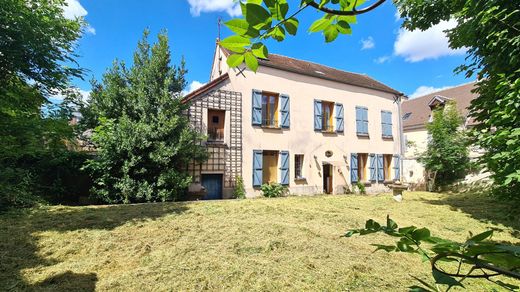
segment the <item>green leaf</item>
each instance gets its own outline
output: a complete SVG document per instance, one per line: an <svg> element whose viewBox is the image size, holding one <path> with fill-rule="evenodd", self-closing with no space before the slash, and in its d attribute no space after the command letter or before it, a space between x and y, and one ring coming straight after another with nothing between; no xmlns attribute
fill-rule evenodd
<svg viewBox="0 0 520 292"><path fill-rule="evenodd" d="M458 281L456 279L441 272L436 269L432 269L432 274L437 284L441 284L448 285L448 287L459 286L464 288L464 286Z"/></svg>
<svg viewBox="0 0 520 292"><path fill-rule="evenodd" d="M352 24L356 24L357 22L356 16L354 15L352 16L339 16L338 18L338 22L341 21L348 22L346 23Z"/></svg>
<svg viewBox="0 0 520 292"><path fill-rule="evenodd" d="M256 4L250 3L245 4L246 12L245 18L247 22L251 25L256 27L257 25L262 24L266 24L270 18L270 13L261 6Z"/></svg>
<svg viewBox="0 0 520 292"><path fill-rule="evenodd" d="M352 30L349 24L344 21L339 21L337 24L337 28L340 33L345 34L352 34Z"/></svg>
<svg viewBox="0 0 520 292"><path fill-rule="evenodd" d="M467 240L466 242L480 242L492 236L493 232L493 230L489 230L484 232L483 232L472 237Z"/></svg>
<svg viewBox="0 0 520 292"><path fill-rule="evenodd" d="M241 37L243 36L233 35L222 40L220 43L221 46L235 52L243 52L245 47L250 45L251 43L249 38Z"/></svg>
<svg viewBox="0 0 520 292"><path fill-rule="evenodd" d="M388 216L387 217L387 228L392 229L397 229L398 227L397 223Z"/></svg>
<svg viewBox="0 0 520 292"><path fill-rule="evenodd" d="M244 35L249 29L249 25L247 21L243 19L234 18L236 19L232 19L224 23L224 25L230 29L232 31L239 35Z"/></svg>
<svg viewBox="0 0 520 292"><path fill-rule="evenodd" d="M258 61L254 55L250 52L247 52L244 54L246 66L254 72L256 72L258 67Z"/></svg>
<svg viewBox="0 0 520 292"><path fill-rule="evenodd" d="M399 251L406 252L414 252L415 250L408 244L404 242L400 241L398 242L397 243L397 248Z"/></svg>
<svg viewBox="0 0 520 292"><path fill-rule="evenodd" d="M236 67L243 63L244 61L244 55L242 54L230 54L232 55L228 56L227 61L228 66L232 67Z"/></svg>
<svg viewBox="0 0 520 292"><path fill-rule="evenodd" d="M292 35L296 35L299 22L296 18L289 18L291 19L287 19L284 23L284 26L288 33Z"/></svg>
<svg viewBox="0 0 520 292"><path fill-rule="evenodd" d="M426 239L430 237L431 233L430 233L429 229L425 228L421 228L413 231L411 235L413 239L417 241L421 241Z"/></svg>
<svg viewBox="0 0 520 292"><path fill-rule="evenodd" d="M251 50L254 55L259 58L267 59L268 57L268 50L266 46L262 43L260 42L252 45Z"/></svg>
<svg viewBox="0 0 520 292"><path fill-rule="evenodd" d="M313 22L309 28L309 32L315 32L322 31L331 25L332 21L331 19L321 18Z"/></svg>
<svg viewBox="0 0 520 292"><path fill-rule="evenodd" d="M379 250L383 250L387 252L391 252L396 250L396 246L390 245L373 244L371 245L377 247L375 251L374 252Z"/></svg>
<svg viewBox="0 0 520 292"><path fill-rule="evenodd" d="M285 31L282 27L278 26L273 29L273 30L270 34L272 37L273 38L278 41L283 41L285 38Z"/></svg>
<svg viewBox="0 0 520 292"><path fill-rule="evenodd" d="M359 233L357 230L351 230L347 231L344 235L344 237L351 237L356 234Z"/></svg>
<svg viewBox="0 0 520 292"><path fill-rule="evenodd" d="M410 226L408 227L399 228L398 231L398 232L402 234L407 234L412 232L417 228L414 226Z"/></svg>

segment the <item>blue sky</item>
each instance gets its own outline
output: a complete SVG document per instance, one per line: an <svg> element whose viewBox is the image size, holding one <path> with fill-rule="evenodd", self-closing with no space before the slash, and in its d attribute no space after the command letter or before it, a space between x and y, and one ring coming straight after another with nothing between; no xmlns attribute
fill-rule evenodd
<svg viewBox="0 0 520 292"><path fill-rule="evenodd" d="M400 28L401 21L396 18L396 9L390 0L374 11L360 16L351 36L340 36L334 43L326 44L322 35L318 33L309 34L306 29L320 14L310 8L299 15L300 25L297 37L290 37L283 42L269 41L267 44L270 52L319 63L348 71L366 74L406 94L415 96L447 87L469 82L463 75L454 75L453 69L464 62L464 52L450 50L447 46L447 41L442 31L454 24L445 22L425 32L416 31L410 32ZM216 39L218 35L217 18L222 17L224 21L238 15L238 10L233 0L146 0L68 0L69 6L64 10L67 17L84 16L89 25L87 31L79 43L79 65L89 70L84 80L73 80L73 84L87 94L90 89L89 80L93 77L99 80L115 58L131 63L132 54L145 28L149 28L151 32L150 41L155 41L156 34L163 28L168 31L174 63L178 63L182 55L185 57L188 70L189 89L193 89L208 81ZM224 27L222 27L222 39L232 33ZM294 6L300 1L292 0Z"/></svg>

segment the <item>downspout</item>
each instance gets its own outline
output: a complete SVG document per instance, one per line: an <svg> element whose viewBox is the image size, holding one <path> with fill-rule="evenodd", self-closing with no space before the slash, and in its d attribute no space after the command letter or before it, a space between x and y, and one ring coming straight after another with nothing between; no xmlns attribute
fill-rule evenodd
<svg viewBox="0 0 520 292"><path fill-rule="evenodd" d="M396 96L398 108L398 113L399 141L399 154L400 160L399 158L400 176L399 181L403 183L404 171L404 160L405 146L403 142L404 140L404 135L401 109L402 99L404 95L403 93L400 93Z"/></svg>

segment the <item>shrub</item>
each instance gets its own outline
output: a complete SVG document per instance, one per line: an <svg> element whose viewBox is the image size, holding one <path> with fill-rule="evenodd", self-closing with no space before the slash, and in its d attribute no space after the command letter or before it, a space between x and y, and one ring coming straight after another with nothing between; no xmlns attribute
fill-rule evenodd
<svg viewBox="0 0 520 292"><path fill-rule="evenodd" d="M362 194L366 194L366 189L365 185L361 182L357 182L356 185L356 186L358 189L361 195Z"/></svg>
<svg viewBox="0 0 520 292"><path fill-rule="evenodd" d="M285 186L278 183L270 183L268 184L263 184L261 187L262 193L264 197L280 197L284 196L288 192L288 188Z"/></svg>
<svg viewBox="0 0 520 292"><path fill-rule="evenodd" d="M236 184L234 188L233 195L235 198L240 199L244 199L246 198L246 194L244 184L243 178L241 176L237 176L236 179Z"/></svg>

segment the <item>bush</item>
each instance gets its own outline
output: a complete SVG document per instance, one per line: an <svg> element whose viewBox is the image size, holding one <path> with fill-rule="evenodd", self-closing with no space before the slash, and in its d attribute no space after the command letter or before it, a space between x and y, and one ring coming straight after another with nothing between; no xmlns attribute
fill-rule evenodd
<svg viewBox="0 0 520 292"><path fill-rule="evenodd" d="M280 197L284 196L288 192L288 188L285 186L278 183L270 183L268 184L263 184L261 187L262 193L264 197Z"/></svg>
<svg viewBox="0 0 520 292"><path fill-rule="evenodd" d="M358 182L357 181L356 186L358 189L360 194L366 194L366 189L365 185L361 182Z"/></svg>
<svg viewBox="0 0 520 292"><path fill-rule="evenodd" d="M236 184L233 192L233 196L238 199L244 199L246 198L246 194L244 184L243 178L241 176L237 176L236 179Z"/></svg>
<svg viewBox="0 0 520 292"><path fill-rule="evenodd" d="M67 151L63 151L45 152L34 153L29 155L2 157L0 161L0 208L17 207L30 207L40 203L61 204L79 204L79 197L88 197L91 185L91 181L88 175L80 169L89 156L88 154Z"/></svg>

